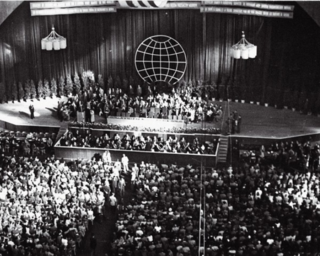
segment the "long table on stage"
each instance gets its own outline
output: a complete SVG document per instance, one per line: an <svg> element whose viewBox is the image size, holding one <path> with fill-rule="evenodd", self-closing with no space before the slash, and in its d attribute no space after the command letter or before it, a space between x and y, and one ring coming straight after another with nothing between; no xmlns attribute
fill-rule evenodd
<svg viewBox="0 0 320 256"><path fill-rule="evenodd" d="M108 123L118 125L127 125L139 127L160 128L174 128L172 127L179 128L186 127L186 123L182 120L164 119L152 118L132 117L115 116L111 116L109 117L108 118Z"/></svg>
<svg viewBox="0 0 320 256"><path fill-rule="evenodd" d="M118 159L120 160L124 153L128 157L130 162L140 163L141 161L153 163L168 164L176 164L180 165L193 164L199 166L201 162L207 167L214 167L216 164L216 154L212 155L188 154L177 153L163 152L157 152L124 150L113 149L97 148L70 147L69 147L61 146L55 146L55 156L59 158L69 159L91 159L96 153L103 154L107 150L111 153L111 157L113 161Z"/></svg>

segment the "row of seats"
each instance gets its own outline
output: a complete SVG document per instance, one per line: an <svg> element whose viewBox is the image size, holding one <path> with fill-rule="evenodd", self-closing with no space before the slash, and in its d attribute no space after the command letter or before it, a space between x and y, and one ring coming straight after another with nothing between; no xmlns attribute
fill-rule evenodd
<svg viewBox="0 0 320 256"><path fill-rule="evenodd" d="M29 131L29 133L25 131L14 131L4 130L0 132L0 136L5 136L14 137L18 138L23 139L26 137L28 136L26 135L31 133ZM32 132L33 138L41 138L39 139L46 138L50 138L53 140L57 139L56 138L56 133L52 133L44 132L46 133L40 132Z"/></svg>

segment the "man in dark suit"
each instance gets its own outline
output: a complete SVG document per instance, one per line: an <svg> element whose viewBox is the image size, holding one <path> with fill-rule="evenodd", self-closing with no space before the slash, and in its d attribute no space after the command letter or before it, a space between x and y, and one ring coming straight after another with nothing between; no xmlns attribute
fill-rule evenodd
<svg viewBox="0 0 320 256"><path fill-rule="evenodd" d="M34 107L32 104L29 106L30 114L30 118L33 119L34 119Z"/></svg>

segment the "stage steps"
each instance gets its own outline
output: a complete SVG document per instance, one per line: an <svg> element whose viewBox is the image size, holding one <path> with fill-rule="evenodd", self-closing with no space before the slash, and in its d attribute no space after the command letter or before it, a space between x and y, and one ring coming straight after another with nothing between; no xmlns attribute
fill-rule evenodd
<svg viewBox="0 0 320 256"><path fill-rule="evenodd" d="M219 142L219 147L217 157L217 163L226 163L227 161L228 152L229 140L229 136L221 136Z"/></svg>
<svg viewBox="0 0 320 256"><path fill-rule="evenodd" d="M54 143L55 143L64 135L68 128L68 124L67 122L63 122L63 124L62 122L59 130Z"/></svg>

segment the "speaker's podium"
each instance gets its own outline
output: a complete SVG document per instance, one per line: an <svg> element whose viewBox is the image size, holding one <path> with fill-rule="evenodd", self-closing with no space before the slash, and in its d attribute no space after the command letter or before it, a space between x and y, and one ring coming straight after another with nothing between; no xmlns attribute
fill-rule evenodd
<svg viewBox="0 0 320 256"><path fill-rule="evenodd" d="M85 112L84 111L82 112L77 111L77 122L85 122Z"/></svg>

